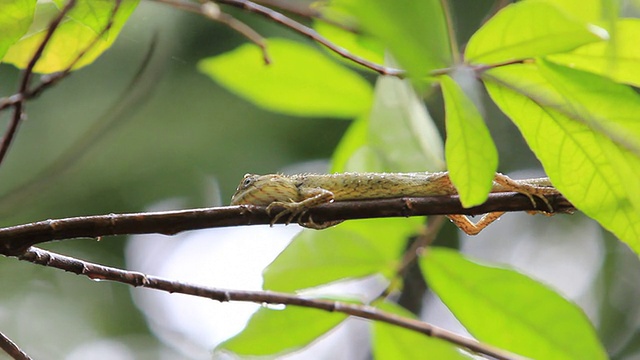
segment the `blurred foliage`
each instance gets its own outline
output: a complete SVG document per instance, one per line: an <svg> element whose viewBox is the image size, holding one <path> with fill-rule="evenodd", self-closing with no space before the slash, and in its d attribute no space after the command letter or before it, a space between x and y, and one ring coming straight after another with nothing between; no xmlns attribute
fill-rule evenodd
<svg viewBox="0 0 640 360"><path fill-rule="evenodd" d="M456 43L465 44L465 67L482 66L524 60L523 64L498 67L481 74L492 99L516 124L558 188L578 206L638 251L638 136L637 121L628 119L640 102L628 84L635 85L638 56L633 40L638 32L636 19L617 20L618 2L526 0L509 6L486 23L494 1L451 1L450 15L438 0L392 2L349 0L333 1L334 15L346 16L364 31L353 38L327 27L318 29L345 44L356 44L366 56L408 69L411 80L377 79L373 95L364 79L373 79L370 72L355 73L302 44L303 39L269 21L237 11L230 12L268 36L297 41L276 40L274 56L311 56L292 63L316 61L313 69L320 68L314 83L304 83L327 96L320 110L295 98L305 93L286 82L263 99L274 79L257 71L233 77L238 70L260 62L259 52L229 28L157 3L142 2L126 21L138 2L126 0L109 34L78 67L101 57L27 104L29 119L23 123L0 173L0 224L7 226L48 218L104 213L141 211L159 200L178 197L189 207L225 203L244 172L272 173L291 163L333 157L332 170L383 171L437 170L442 168L442 142L429 112L442 132L445 109L448 135L471 123L474 130L457 134L445 152L462 176L456 183L468 204L480 203L487 193L488 176L497 166L496 152L484 150L498 148L502 172L538 164L516 129L477 88L465 86L464 76L440 77L430 71L460 65ZM81 278L5 258L0 264L3 280L0 311L6 333L34 357L61 358L74 348L92 340L148 333L147 327L124 286L92 283ZM382 273L393 290L401 290L397 272L404 239L417 228L415 220L391 220L349 223L327 231L302 234L265 272L265 288L293 291L344 278ZM530 310L528 292L551 304L545 310L574 314L565 324L567 332L584 334L594 355L604 353L581 309L549 289L511 269L492 269L439 249L421 260L428 278L445 302L477 302L476 290L459 281L446 288L447 281L429 279L455 263L462 279L474 279L490 273L516 287L511 298L495 289L483 295L487 302L503 300L523 312ZM288 351L303 347L339 321L325 316L321 329L305 326L305 309L285 309L296 321L296 337L269 348L283 335L274 328L292 328L270 308L258 311L245 331L225 344L233 351L255 354ZM625 312L606 303L624 270L616 266L621 246L610 243L602 270L600 339L612 355L633 353L635 327L629 326L623 337L629 341L616 344L611 323ZM33 15L33 6L22 7L14 28L0 41L0 56L8 49L4 61L23 66L48 21L40 20L29 30L24 25ZM81 240L46 245L48 249L115 266L123 266L123 238L109 238L99 243ZM95 36L105 24L107 8L90 8L91 1L82 3L64 22L57 47L79 38L79 29ZM423 344L415 335L376 325L374 335L391 334L399 341L377 340L371 350L382 357L405 344ZM521 343L507 344L510 333L493 330L490 342L529 354L538 333L520 337ZM60 70L92 38L86 35L63 60L47 54L36 70L43 72ZM0 92L5 96L15 93L20 73L7 65L0 65ZM80 152L67 157L69 164L49 166L98 128L101 133ZM35 17L55 15L63 2L38 4ZM536 317L522 321L547 330L555 319ZM244 101L196 70L201 70L256 104ZM532 114L548 125L542 137L531 120ZM402 308L380 302L380 308L403 314ZM349 123L319 116L357 118L348 130ZM606 69L619 58L628 59L609 73ZM559 345L544 356L566 355ZM443 85L445 102L435 90L434 81ZM293 79L297 86L304 77L304 65ZM144 66L144 74L131 85L139 66ZM156 46L149 63L144 61L147 50ZM478 190L471 174L486 182ZM18 6L18 1L4 0L0 4ZM625 310L638 311L636 304L626 304ZM446 25L455 18L454 35ZM2 113L0 121L7 124L9 112ZM439 350L445 353L453 351L448 345ZM386 45L394 58L382 52ZM442 261L428 264L430 256ZM221 192L212 189L214 178ZM239 347L249 342L257 348ZM72 330L55 333L62 326ZM630 261L637 270L637 257Z"/></svg>

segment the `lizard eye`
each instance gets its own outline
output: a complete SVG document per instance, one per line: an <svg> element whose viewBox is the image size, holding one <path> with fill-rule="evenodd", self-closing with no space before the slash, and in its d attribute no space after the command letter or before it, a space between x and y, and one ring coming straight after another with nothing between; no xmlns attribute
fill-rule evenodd
<svg viewBox="0 0 640 360"><path fill-rule="evenodd" d="M252 176L246 176L243 181L242 183L242 187L245 188L249 186L253 183L255 178Z"/></svg>

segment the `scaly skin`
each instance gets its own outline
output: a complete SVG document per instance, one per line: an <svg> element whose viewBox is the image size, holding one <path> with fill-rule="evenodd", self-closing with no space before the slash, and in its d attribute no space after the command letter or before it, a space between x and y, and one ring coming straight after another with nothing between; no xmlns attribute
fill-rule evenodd
<svg viewBox="0 0 640 360"><path fill-rule="evenodd" d="M246 174L232 198L231 205L249 205L266 206L269 213L277 206L285 209L273 217L272 224L283 216L289 215L288 223L311 208L326 203L337 201L411 197L452 195L458 193L450 180L447 172L435 173L344 173L321 175L316 174L282 175L278 174L262 175ZM558 194L547 178L515 180L498 173L495 178L491 192L518 192L528 196L534 203L533 196L540 197L551 208L543 195ZM488 219L482 219L476 224L471 223L465 216L452 215L448 216L456 225L469 234L476 234L502 214L493 212ZM312 222L299 224L304 226L317 229L329 227L340 222L317 224Z"/></svg>

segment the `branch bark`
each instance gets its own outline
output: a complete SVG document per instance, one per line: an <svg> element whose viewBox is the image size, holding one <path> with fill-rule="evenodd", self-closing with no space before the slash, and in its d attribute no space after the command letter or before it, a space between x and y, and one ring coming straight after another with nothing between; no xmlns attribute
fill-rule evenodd
<svg viewBox="0 0 640 360"><path fill-rule="evenodd" d="M8 354L12 359L19 360L31 360L32 358L21 349L12 340L2 333L0 331L0 349L4 350L4 352Z"/></svg>
<svg viewBox="0 0 640 360"><path fill-rule="evenodd" d="M524 359L519 356L456 334L428 323L382 311L374 307L362 304L356 304L297 296L292 294L264 291L229 290L189 284L165 279L136 272L96 264L33 247L18 256L19 259L37 264L60 269L94 279L115 281L136 287L140 287L207 298L221 302L238 301L296 306L314 308L331 312L337 312L372 320L380 321L398 326L446 341L475 353L483 354L497 359L512 360Z"/></svg>
<svg viewBox="0 0 640 360"><path fill-rule="evenodd" d="M243 205L173 211L85 216L61 219L53 219L9 227L0 229L0 254L9 255L18 255L25 252L31 246L50 241L77 238L97 238L105 236L155 233L171 235L188 230L219 227L247 225L268 224L272 221L265 207ZM336 202L315 207L309 210L304 217L311 216L316 223L341 220L389 217L402 217L432 215L449 215L456 214L475 215L500 211L550 211L541 199L535 199L535 206L527 196L516 193L492 193L484 204L470 208L461 207L458 196L407 197L401 198ZM575 209L562 195L550 195L547 199L556 213L572 213ZM282 219L277 223L284 223L286 219Z"/></svg>

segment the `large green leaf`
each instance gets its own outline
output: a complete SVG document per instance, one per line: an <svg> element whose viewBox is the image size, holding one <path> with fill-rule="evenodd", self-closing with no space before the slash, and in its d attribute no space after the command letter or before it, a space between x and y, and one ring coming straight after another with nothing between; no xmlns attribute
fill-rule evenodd
<svg viewBox="0 0 640 360"><path fill-rule="evenodd" d="M589 127L583 123L572 119L551 106L555 98L557 104L562 105L565 100L553 85L549 83L534 64L522 64L495 68L485 73L485 83L490 95L503 112L508 115L520 130L531 148L539 159L555 186L579 209L596 220L626 243L637 252L640 252L640 197L637 190L640 186L640 160L637 156L613 141L604 134ZM547 93L545 98L533 98L528 95ZM598 98L594 96L594 107L599 104ZM606 103L607 94L603 94L602 102Z"/></svg>
<svg viewBox="0 0 640 360"><path fill-rule="evenodd" d="M263 276L265 289L290 292L316 286L343 279L362 277L378 273L391 277L396 269L408 237L416 232L421 221L420 217L413 219L377 219L350 221L322 231L302 231L292 242L265 270Z"/></svg>
<svg viewBox="0 0 640 360"><path fill-rule="evenodd" d="M0 25L0 61L10 46L20 39L28 30L32 22L35 10L36 0L0 0Z"/></svg>
<svg viewBox="0 0 640 360"><path fill-rule="evenodd" d="M460 199L465 208L481 204L485 202L491 189L498 165L498 152L481 115L475 104L464 92L454 79L448 76L440 77L445 105L447 136L445 149L448 169L450 178L460 195Z"/></svg>
<svg viewBox="0 0 640 360"><path fill-rule="evenodd" d="M452 62L448 31L441 0L399 0L395 1L381 0L336 0L336 5L348 10L357 20L364 31L376 37L389 48L400 65L409 72L409 76L415 79L421 79L429 76L429 72L434 69L448 67Z"/></svg>
<svg viewBox="0 0 640 360"><path fill-rule="evenodd" d="M115 2L104 2L98 7L94 8L95 12L85 11L75 13L74 17L66 16L56 30L45 48L42 56L35 66L34 71L40 73L50 73L66 70L78 56L86 51L78 62L74 65L73 69L77 69L91 63L112 45L124 24L138 4L138 0L124 0L113 17L113 23L110 29L98 39L94 46L88 49L101 31L106 27L115 7ZM43 2L37 5L34 21L27 33L7 51L4 61L21 68L26 66L44 39L49 23L60 13L52 3ZM78 1L79 10L92 7L86 4L92 1Z"/></svg>
<svg viewBox="0 0 640 360"><path fill-rule="evenodd" d="M606 352L599 342L594 329L580 308L568 301L546 286L510 269L494 267L477 263L462 256L457 251L441 248L430 248L420 260L420 266L425 277L431 287L464 326L479 340L533 359L607 359Z"/></svg>
<svg viewBox="0 0 640 360"><path fill-rule="evenodd" d="M640 86L640 47L637 42L640 37L640 19L623 19L616 22L614 33L616 38L612 41L592 43L578 48L570 53L556 54L548 56L547 59L556 63L565 65L572 68L589 71L602 76L608 77L618 82L636 86Z"/></svg>
<svg viewBox="0 0 640 360"><path fill-rule="evenodd" d="M620 0L546 0L572 17L589 23L607 26L609 21L618 14L619 4Z"/></svg>
<svg viewBox="0 0 640 360"><path fill-rule="evenodd" d="M445 359L449 360L462 359L469 359L474 358L470 355L466 355L450 343L394 325L389 324L382 322L374 322L372 335L373 337L373 355L375 359ZM393 313L406 318L414 319L416 317L405 309L394 303L388 302L379 302L373 305L382 310Z"/></svg>
<svg viewBox="0 0 640 360"><path fill-rule="evenodd" d="M344 118L358 117L370 108L372 94L370 85L357 74L335 62L321 52L305 44L284 39L268 39L268 54L272 60L271 65L264 64L260 50L256 45L248 43L221 55L201 60L198 64L199 70L235 93L253 103L266 109L287 114L302 116L328 116Z"/></svg>
<svg viewBox="0 0 640 360"><path fill-rule="evenodd" d="M261 308L252 316L244 330L237 335L216 347L215 352L231 352L238 355L253 356L282 354L297 350L307 345L323 334L335 327L346 318L345 314L328 312L316 309L291 306L287 306L284 310Z"/></svg>
<svg viewBox="0 0 640 360"><path fill-rule="evenodd" d="M474 64L493 64L526 59L556 53L569 51L585 44L600 41L608 36L604 30L575 19L552 4L542 0L529 0L512 4L504 8L480 28L470 39L465 51L465 58L467 62Z"/></svg>
<svg viewBox="0 0 640 360"><path fill-rule="evenodd" d="M619 145L633 152L640 157L640 122L636 116L640 111L640 96L629 86L618 84L606 78L586 72L557 65L540 60L538 67L545 79L556 91L551 94L560 96L550 104L539 102L544 106L550 106L556 109L572 118L582 122L595 131L603 134ZM535 98L535 89L531 95Z"/></svg>

